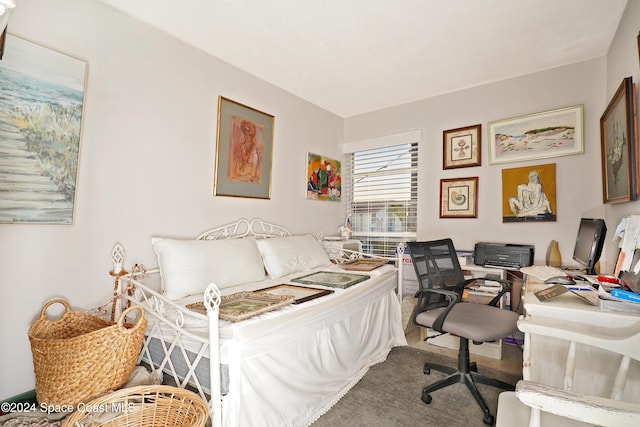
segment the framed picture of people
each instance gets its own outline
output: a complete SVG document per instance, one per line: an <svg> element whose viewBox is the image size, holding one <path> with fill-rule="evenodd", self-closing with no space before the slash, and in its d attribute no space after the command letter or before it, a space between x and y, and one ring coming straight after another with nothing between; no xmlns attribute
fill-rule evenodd
<svg viewBox="0 0 640 427"><path fill-rule="evenodd" d="M532 222L555 221L557 217L556 206L556 163L506 169L502 169L502 202L503 222Z"/></svg>

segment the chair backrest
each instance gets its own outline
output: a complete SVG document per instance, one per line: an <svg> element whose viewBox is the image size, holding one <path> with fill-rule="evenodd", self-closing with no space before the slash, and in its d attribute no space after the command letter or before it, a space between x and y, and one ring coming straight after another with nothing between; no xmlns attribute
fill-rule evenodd
<svg viewBox="0 0 640 427"><path fill-rule="evenodd" d="M439 240L420 242L408 242L407 244L419 284L421 288L435 288L452 289L464 286L465 278L459 263L457 255L452 240L448 238Z"/></svg>

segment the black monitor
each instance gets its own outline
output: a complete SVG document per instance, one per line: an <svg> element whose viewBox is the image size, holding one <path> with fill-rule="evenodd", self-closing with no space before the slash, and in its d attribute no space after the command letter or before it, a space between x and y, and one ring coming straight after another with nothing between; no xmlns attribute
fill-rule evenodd
<svg viewBox="0 0 640 427"><path fill-rule="evenodd" d="M601 255L607 229L603 219L582 218L580 224L576 240L573 256L573 260L579 263L581 268L585 270L585 274L596 274L595 266Z"/></svg>

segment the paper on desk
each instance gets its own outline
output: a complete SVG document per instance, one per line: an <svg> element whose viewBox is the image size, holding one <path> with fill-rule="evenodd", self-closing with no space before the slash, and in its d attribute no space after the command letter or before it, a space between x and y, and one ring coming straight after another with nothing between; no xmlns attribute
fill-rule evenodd
<svg viewBox="0 0 640 427"><path fill-rule="evenodd" d="M632 263L634 251L638 248L640 235L640 215L632 215L627 217L621 242L621 246L620 261L616 267L615 275L617 276L621 271L632 271Z"/></svg>

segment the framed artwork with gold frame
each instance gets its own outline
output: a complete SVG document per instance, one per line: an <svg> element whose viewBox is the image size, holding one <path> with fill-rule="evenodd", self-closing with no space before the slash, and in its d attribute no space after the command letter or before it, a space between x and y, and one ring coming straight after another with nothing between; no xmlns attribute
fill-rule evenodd
<svg viewBox="0 0 640 427"><path fill-rule="evenodd" d="M481 124L443 131L443 169L449 169L478 166L481 166Z"/></svg>
<svg viewBox="0 0 640 427"><path fill-rule="evenodd" d="M478 201L478 177L468 177L466 178L440 179L440 218L477 218L478 213L477 209Z"/></svg>
<svg viewBox="0 0 640 427"><path fill-rule="evenodd" d="M502 169L502 210L504 223L519 222L533 222L556 221L556 163L506 169Z"/></svg>
<svg viewBox="0 0 640 427"><path fill-rule="evenodd" d="M217 132L213 195L218 196L227 196L266 199L270 199L274 132L274 116L223 97L219 95L218 104Z"/></svg>

